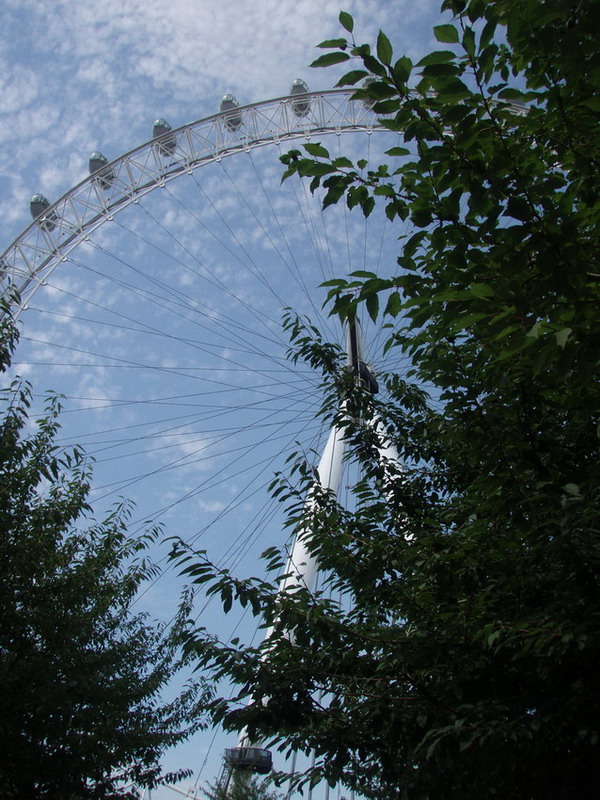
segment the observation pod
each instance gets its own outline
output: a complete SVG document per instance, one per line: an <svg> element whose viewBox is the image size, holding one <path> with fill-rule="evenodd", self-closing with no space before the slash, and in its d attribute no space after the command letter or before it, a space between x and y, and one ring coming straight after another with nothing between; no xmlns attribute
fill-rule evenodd
<svg viewBox="0 0 600 800"><path fill-rule="evenodd" d="M89 167L89 173L95 177L99 184L104 189L108 189L114 181L115 177L114 173L110 169L106 169L109 160L100 152L96 151L90 154L88 165Z"/></svg>
<svg viewBox="0 0 600 800"><path fill-rule="evenodd" d="M224 121L227 128L232 132L238 131L242 123L242 114L239 112L235 112L235 109L239 108L239 103L235 97L229 93L223 96L220 106L220 111L223 112L232 110L232 113L226 115Z"/></svg>
<svg viewBox="0 0 600 800"><path fill-rule="evenodd" d="M267 748L251 747L239 747L226 749L225 754L225 761L227 766L231 768L262 774L268 774L272 769L272 754Z"/></svg>
<svg viewBox="0 0 600 800"><path fill-rule="evenodd" d="M302 117L307 115L311 106L310 98L306 97L309 92L309 88L305 81L301 79L296 79L293 82L289 92L291 96L299 98L292 100L292 108L296 117Z"/></svg>
<svg viewBox="0 0 600 800"><path fill-rule="evenodd" d="M30 202L30 212L34 221L38 221L41 227L48 231L55 229L56 216L54 212L45 215L46 210L50 207L50 202L44 195L39 193L32 196Z"/></svg>
<svg viewBox="0 0 600 800"><path fill-rule="evenodd" d="M153 123L152 138L157 140L156 147L160 155L167 157L171 157L175 151L176 147L175 137L171 134L172 128L170 124L163 118L159 118Z"/></svg>

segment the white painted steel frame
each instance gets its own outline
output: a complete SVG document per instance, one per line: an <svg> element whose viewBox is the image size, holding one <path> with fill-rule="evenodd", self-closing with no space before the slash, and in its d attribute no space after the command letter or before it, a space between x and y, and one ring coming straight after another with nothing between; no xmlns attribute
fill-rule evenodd
<svg viewBox="0 0 600 800"><path fill-rule="evenodd" d="M223 112L185 125L149 141L116 159L71 189L54 203L13 242L0 258L0 277L5 287L11 284L18 290L24 308L36 289L60 263L66 261L69 253L93 231L125 207L135 203L146 194L179 176L226 157L263 146L325 133L341 133L345 131L372 131L380 127L376 116L362 101L351 101L352 90L343 89L309 93L310 109L304 116L298 116L293 110L298 98L289 96L239 107L242 122L240 128L232 132L226 125L229 112ZM165 155L166 145L172 147L171 141L175 144L172 153Z"/></svg>

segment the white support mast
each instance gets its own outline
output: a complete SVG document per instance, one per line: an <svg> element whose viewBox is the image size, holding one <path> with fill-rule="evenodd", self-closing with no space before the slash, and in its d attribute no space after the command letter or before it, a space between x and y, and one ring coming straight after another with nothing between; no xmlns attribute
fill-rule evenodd
<svg viewBox="0 0 600 800"><path fill-rule="evenodd" d="M237 747L226 749L224 766L220 781L226 793L234 770L238 769L261 774L268 774L272 767L272 755L269 750L260 746L260 742L250 742L244 730L240 735ZM311 592L315 589L318 570L317 558L307 550L305 531L299 530L296 534L285 572L286 576L280 587L280 592L288 592L300 585ZM339 490L345 447L343 431L334 424L331 429L317 469L318 481L321 488L337 494ZM378 383L364 360L358 323L352 319L348 325L347 347L348 365L352 367L358 381L373 394L378 393ZM381 461L397 464L399 460L397 450L381 430L381 444L379 455ZM305 507L310 510L313 501L309 493ZM381 428L380 422L375 421L375 427ZM269 637L272 630L268 629L265 638Z"/></svg>

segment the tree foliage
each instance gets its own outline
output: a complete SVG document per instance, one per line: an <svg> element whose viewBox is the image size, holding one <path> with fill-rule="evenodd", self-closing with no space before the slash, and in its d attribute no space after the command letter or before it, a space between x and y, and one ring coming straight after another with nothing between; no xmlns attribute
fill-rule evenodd
<svg viewBox="0 0 600 800"><path fill-rule="evenodd" d="M311 143L284 156L287 177L297 174L326 189L324 206L343 201L367 215L381 202L391 222L405 221L411 228L400 240L397 275L390 279L366 272L328 282L331 311L346 320L362 308L389 327L388 348L400 348L412 361L409 379L387 375L388 400L381 402L351 384L341 358L298 320L289 324L295 353L325 373L325 413L334 418L342 397L351 412L336 416L365 472L350 512L324 491L306 521L301 498L315 478L307 464L296 464L297 485L282 482L275 492L290 504L290 522L306 530L327 576L319 593L276 594L276 583L235 580L196 556L181 556L189 576L225 597L252 603L275 629L266 643L253 649L222 646L198 630L188 645L204 665L237 681L239 696L214 703L214 717L300 750L315 748L317 765L305 778L338 780L373 797L430 798L557 798L593 796L600 777L600 696L596 676L600 654L599 405L598 385L600 352L599 173L600 4L573 0L446 0L442 8L454 16L433 29L440 48L413 65L405 55L396 60L390 40L382 31L373 47L355 42L350 14L339 15L346 37L321 43L326 52L313 67L349 62L340 86L363 83L354 96L368 102L400 142L388 154L403 159L397 168L331 158L322 143ZM381 435L369 419L379 419L405 461L403 470L378 458ZM267 553L272 568L282 566L275 552ZM328 600L330 588L341 601Z"/></svg>
<svg viewBox="0 0 600 800"><path fill-rule="evenodd" d="M182 605L172 625L158 625L130 609L138 591L155 570L142 556L148 543L159 532L149 527L143 535L131 538L126 530L131 508L122 502L102 522L91 521L88 501L91 473L81 450L63 451L57 444L60 405L56 397L49 397L44 415L34 422L29 418L31 387L18 381L2 393L3 408L0 423L0 748L0 798L62 798L66 799L139 797L134 787L150 786L182 775L164 775L159 763L165 749L183 740L201 724L200 703L207 695L199 682L191 682L170 703L161 699L162 690L181 665L178 649L188 603ZM3 318L4 368L16 337L7 315Z"/></svg>
<svg viewBox="0 0 600 800"><path fill-rule="evenodd" d="M209 783L201 790L208 800L282 800L282 795L275 790L270 778L261 779L251 773L234 770L227 786L217 783Z"/></svg>

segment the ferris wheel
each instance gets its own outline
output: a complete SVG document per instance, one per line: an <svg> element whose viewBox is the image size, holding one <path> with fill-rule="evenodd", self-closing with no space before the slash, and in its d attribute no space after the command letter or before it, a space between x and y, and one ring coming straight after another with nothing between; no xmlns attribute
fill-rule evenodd
<svg viewBox="0 0 600 800"><path fill-rule="evenodd" d="M370 107L343 90L310 93L301 81L294 82L290 96L244 106L226 94L218 114L172 129L165 119L155 121L150 141L111 161L97 150L90 158L90 175L52 204L38 193L30 200L33 221L0 257L3 284L17 287L22 301L16 312L22 332L14 369L32 380L39 394L48 388L64 394L63 443L80 443L95 460L91 501L98 516L121 496L137 503L132 533L150 519L160 522L168 533L209 552L212 560L244 575L256 571L261 550L284 541L282 509L266 489L291 452L300 450L317 463L330 431L318 416L320 376L287 358L289 343L281 321L286 308L308 316L329 340L342 342L345 335L323 311L323 281L361 269L394 273L394 235L384 217L349 216L343 206L323 213L303 182L289 180L282 187L279 155L305 141L321 141L334 155L350 149L367 159L378 158L389 145ZM161 613L175 601L166 565L163 578L150 587L146 599L151 614ZM378 335L366 335L366 359L375 372L381 368ZM235 636L252 620L215 620L225 636ZM200 751L194 759L206 762L209 756Z"/></svg>

